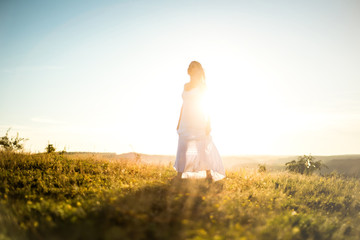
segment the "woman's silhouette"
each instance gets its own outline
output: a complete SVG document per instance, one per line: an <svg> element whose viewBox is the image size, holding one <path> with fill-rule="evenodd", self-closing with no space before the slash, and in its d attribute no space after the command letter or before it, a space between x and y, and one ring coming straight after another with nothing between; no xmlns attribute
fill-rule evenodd
<svg viewBox="0 0 360 240"><path fill-rule="evenodd" d="M210 118L204 107L204 103L207 90L204 71L200 63L196 61L192 61L188 68L188 73L190 77L190 82L186 83L182 94L183 103L177 128L179 136L177 153L174 167L178 173L176 178L206 178L210 181L216 181L225 177L225 172L222 161L218 151L213 142L210 133L211 129Z"/></svg>

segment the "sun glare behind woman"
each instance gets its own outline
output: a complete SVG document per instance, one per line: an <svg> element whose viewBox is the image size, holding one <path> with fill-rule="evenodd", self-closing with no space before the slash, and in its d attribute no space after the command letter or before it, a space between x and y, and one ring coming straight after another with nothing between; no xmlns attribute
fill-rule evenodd
<svg viewBox="0 0 360 240"><path fill-rule="evenodd" d="M206 115L207 119L208 117L210 122L210 110L211 105L209 95L208 89L206 88L203 92L199 100L200 102L200 111L202 111L205 117Z"/></svg>
<svg viewBox="0 0 360 240"><path fill-rule="evenodd" d="M179 137L176 159L174 166L178 173L177 177L174 179L189 178L206 178L210 181L214 180L215 181L225 178L225 172L220 154L214 144L210 134L211 130L211 126L209 114L209 102L204 70L199 62L194 61L189 64L188 73L190 77L190 81L184 85L184 90L182 95L183 103L177 128L177 130Z"/></svg>

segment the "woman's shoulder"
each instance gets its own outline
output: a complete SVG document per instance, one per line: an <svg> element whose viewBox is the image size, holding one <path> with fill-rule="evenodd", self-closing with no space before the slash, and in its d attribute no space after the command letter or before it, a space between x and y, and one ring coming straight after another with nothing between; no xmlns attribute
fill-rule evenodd
<svg viewBox="0 0 360 240"><path fill-rule="evenodd" d="M201 90L206 90L206 85L202 84L198 85L195 86L190 84L191 83L185 83L184 86L184 91L189 91L195 88L197 88Z"/></svg>
<svg viewBox="0 0 360 240"><path fill-rule="evenodd" d="M194 87L189 83L185 83L184 86L184 91L188 91L192 89Z"/></svg>

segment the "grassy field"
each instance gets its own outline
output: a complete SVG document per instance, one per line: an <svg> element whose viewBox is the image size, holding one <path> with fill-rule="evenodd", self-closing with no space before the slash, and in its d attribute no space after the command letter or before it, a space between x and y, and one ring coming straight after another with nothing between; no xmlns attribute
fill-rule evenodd
<svg viewBox="0 0 360 240"><path fill-rule="evenodd" d="M110 161L90 157L83 159L55 154L19 154L0 152L0 239L360 239L360 180L355 178L345 178L335 174L324 176L306 176L281 172L262 173L247 170L227 171L227 178L218 182L210 184L203 180L183 180L179 182L170 182L176 173L171 166L144 164L124 160Z"/></svg>

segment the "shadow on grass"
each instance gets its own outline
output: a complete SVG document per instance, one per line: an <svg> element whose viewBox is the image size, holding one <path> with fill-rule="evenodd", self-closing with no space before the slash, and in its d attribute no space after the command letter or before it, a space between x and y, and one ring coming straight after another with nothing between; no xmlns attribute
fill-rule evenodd
<svg viewBox="0 0 360 240"><path fill-rule="evenodd" d="M56 226L51 229L40 229L36 235L28 236L32 239L142 239L184 239L186 230L195 226L187 226L188 219L199 222L199 226L210 222L209 216L213 208L204 200L206 195L210 195L221 193L223 186L222 182L209 183L202 179L182 179L171 183L150 185L129 193L122 197L112 196L98 206L87 212L86 217L72 221L57 221Z"/></svg>

